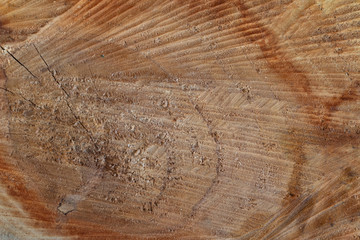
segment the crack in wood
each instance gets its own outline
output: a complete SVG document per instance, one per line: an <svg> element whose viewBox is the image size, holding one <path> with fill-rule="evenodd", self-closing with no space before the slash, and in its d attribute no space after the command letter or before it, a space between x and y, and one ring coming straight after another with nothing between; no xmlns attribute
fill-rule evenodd
<svg viewBox="0 0 360 240"><path fill-rule="evenodd" d="M0 44L0 48L7 53L19 64L33 77L37 79L38 77L31 72L23 63L19 60L9 51L2 46Z"/></svg>
<svg viewBox="0 0 360 240"><path fill-rule="evenodd" d="M25 98L22 94L18 93L16 93L6 88L0 87L1 90L5 90L4 91L9 93L15 96L16 96L18 95L26 101L27 101L32 105L35 107L37 107L37 106L32 100Z"/></svg>
<svg viewBox="0 0 360 240"><path fill-rule="evenodd" d="M97 144L93 135L89 129L85 126L78 115L74 111L69 101L70 97L66 90L62 87L60 82L56 78L53 72L48 64L34 43L33 45L34 47L47 68L47 70L51 75L54 81L60 88L67 98L64 99L65 102L72 115L77 121L78 123L88 136L95 150L98 148L98 144ZM104 167L106 166L105 157L103 162L98 158L95 162L96 165L99 161L100 166L97 166L95 171L92 177L82 184L76 191L81 196L73 200L75 205L91 192L98 184L103 175ZM68 211L62 211L58 208L60 212L66 214L74 210ZM61 202L59 206L60 208Z"/></svg>

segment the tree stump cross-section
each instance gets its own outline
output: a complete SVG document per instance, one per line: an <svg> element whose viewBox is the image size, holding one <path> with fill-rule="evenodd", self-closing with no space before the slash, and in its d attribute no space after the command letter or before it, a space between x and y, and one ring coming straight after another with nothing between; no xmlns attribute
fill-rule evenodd
<svg viewBox="0 0 360 240"><path fill-rule="evenodd" d="M180 0L0 0L0 239L303 239L360 239L360 163L360 30L360 2L356 0Z"/></svg>

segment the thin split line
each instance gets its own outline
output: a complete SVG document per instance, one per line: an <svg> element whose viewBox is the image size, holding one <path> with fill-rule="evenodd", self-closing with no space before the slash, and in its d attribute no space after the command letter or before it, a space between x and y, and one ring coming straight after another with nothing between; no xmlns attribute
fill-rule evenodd
<svg viewBox="0 0 360 240"><path fill-rule="evenodd" d="M27 69L25 70L33 76L31 77L37 78L35 79L39 78L33 74L25 65L21 62L9 51L0 45L0 48L7 53L19 64L25 69Z"/></svg>

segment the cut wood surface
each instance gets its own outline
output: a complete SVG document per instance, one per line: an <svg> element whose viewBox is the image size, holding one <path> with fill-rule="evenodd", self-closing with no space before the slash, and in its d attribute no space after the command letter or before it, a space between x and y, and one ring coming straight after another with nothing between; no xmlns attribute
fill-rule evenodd
<svg viewBox="0 0 360 240"><path fill-rule="evenodd" d="M352 0L115 0L0 0L0 239L240 239L360 239L360 65L360 1Z"/></svg>

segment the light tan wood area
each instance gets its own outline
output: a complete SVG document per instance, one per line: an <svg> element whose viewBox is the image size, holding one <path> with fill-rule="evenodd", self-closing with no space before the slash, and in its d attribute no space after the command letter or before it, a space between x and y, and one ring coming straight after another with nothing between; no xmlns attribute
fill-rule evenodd
<svg viewBox="0 0 360 240"><path fill-rule="evenodd" d="M266 0L72 0L0 0L0 239L221 239L356 239L360 237L360 193L359 189L360 159L360 2L356 0Z"/></svg>

